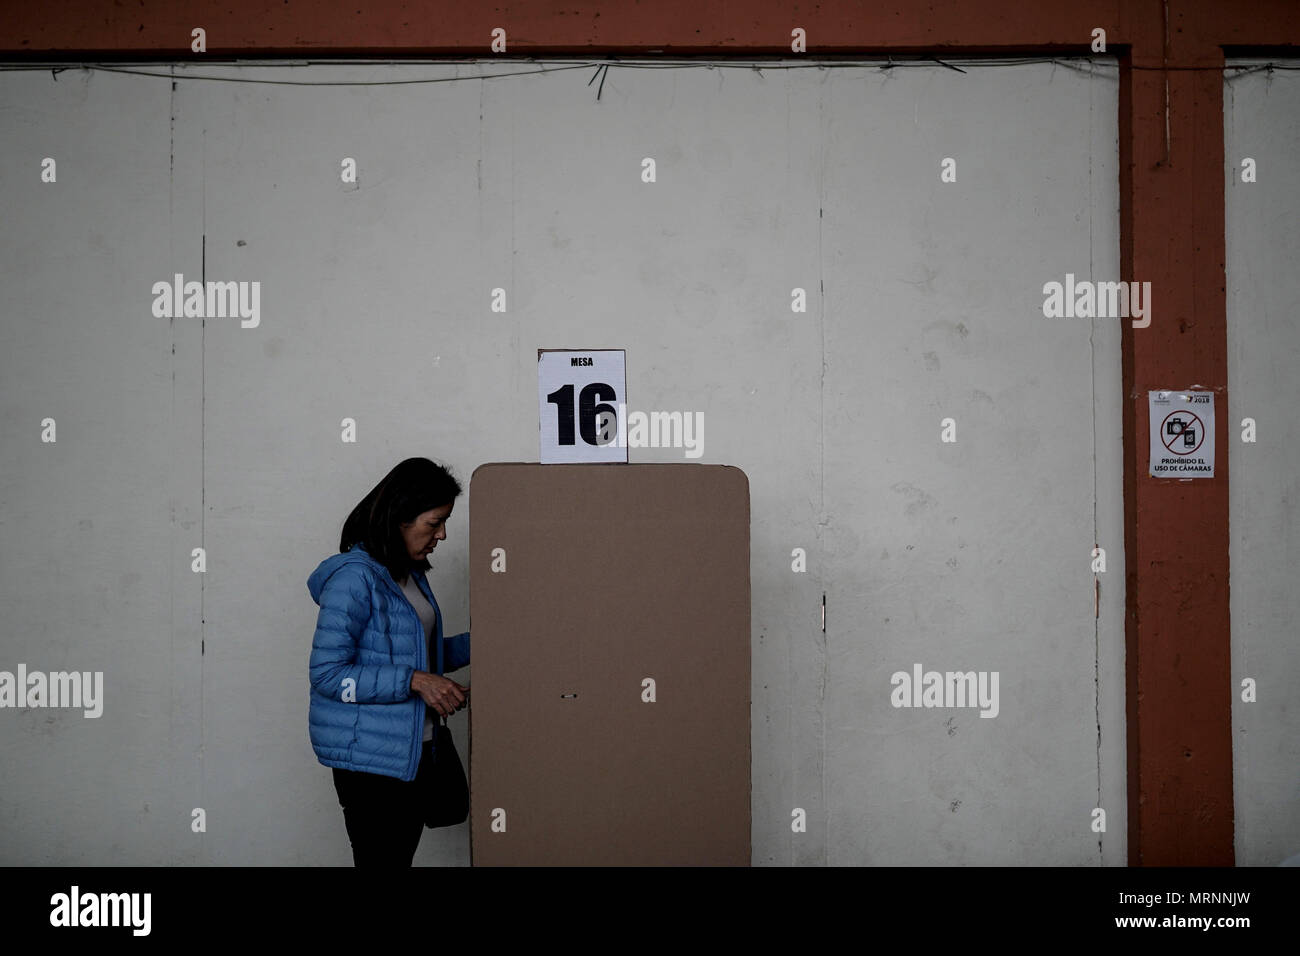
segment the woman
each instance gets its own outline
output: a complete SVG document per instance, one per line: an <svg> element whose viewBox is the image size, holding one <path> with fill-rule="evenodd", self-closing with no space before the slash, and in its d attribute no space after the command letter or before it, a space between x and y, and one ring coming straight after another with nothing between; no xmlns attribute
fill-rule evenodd
<svg viewBox="0 0 1300 956"><path fill-rule="evenodd" d="M331 768L356 866L410 866L424 828L434 754L434 713L447 717L465 705L468 688L441 675L469 664L469 632L443 637L440 610L425 578L430 553L446 535L445 526L462 487L446 469L425 458L410 458L397 465L352 511L342 529L340 552L322 561L307 581L311 596L320 607L310 657L309 735L319 762Z"/></svg>

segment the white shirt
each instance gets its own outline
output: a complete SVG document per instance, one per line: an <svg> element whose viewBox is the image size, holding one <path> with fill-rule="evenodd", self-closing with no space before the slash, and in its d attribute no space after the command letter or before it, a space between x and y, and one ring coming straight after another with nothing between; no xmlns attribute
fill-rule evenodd
<svg viewBox="0 0 1300 956"><path fill-rule="evenodd" d="M436 649L432 647L432 637L435 625L435 611L414 580L414 573L409 573L401 585L402 589L418 614L424 629L426 644L429 648L428 659L431 663L436 660ZM423 734L423 741L433 740L434 735L434 710L426 704Z"/></svg>

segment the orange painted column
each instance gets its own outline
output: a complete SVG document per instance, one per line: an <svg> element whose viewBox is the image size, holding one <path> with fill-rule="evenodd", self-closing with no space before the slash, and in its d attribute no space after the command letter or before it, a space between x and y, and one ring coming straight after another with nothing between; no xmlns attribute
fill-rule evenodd
<svg viewBox="0 0 1300 956"><path fill-rule="evenodd" d="M1122 58L1120 91L1121 271L1124 279L1152 282L1151 322L1145 329L1125 324L1123 353L1125 546L1127 570L1126 647L1129 859L1131 864L1230 866L1234 863L1231 710L1228 501L1228 442L1231 436L1227 374L1222 50L1211 46L1167 62L1159 41ZM1188 388L1195 385L1216 393L1215 478L1193 480L1149 477L1148 390ZM1163 69L1166 62L1195 69Z"/></svg>

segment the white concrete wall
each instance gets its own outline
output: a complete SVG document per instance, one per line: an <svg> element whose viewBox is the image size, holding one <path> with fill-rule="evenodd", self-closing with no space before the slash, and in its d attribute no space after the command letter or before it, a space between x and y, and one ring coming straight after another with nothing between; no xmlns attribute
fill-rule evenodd
<svg viewBox="0 0 1300 956"><path fill-rule="evenodd" d="M753 515L753 860L756 865L1125 863L1119 322L1043 318L1043 283L1118 276L1116 89L1113 65L1091 75L1061 66L865 69L610 69L598 103L590 69L478 81L370 87L247 85L191 77L393 80L516 71L522 64L174 68L179 81L111 73L6 73L0 78L3 317L0 594L6 607L1 668L104 670L107 702L98 721L55 710L0 710L0 748L12 768L0 793L0 863L349 864L351 855L332 785L308 745L306 663L315 616L304 579L336 545L345 514L398 459L421 454L449 463L465 482L479 462L537 459L536 347L627 348L630 408L705 413L705 462L737 464L749 474ZM261 324L151 316L151 285L173 276L262 282ZM927 669L1000 672L1000 713L891 707L890 675L917 662ZM451 630L467 625L467 498L459 500L431 579ZM467 828L425 833L416 863L466 863ZM1097 618L1090 561L1094 541L1108 551ZM632 449L632 461L683 460L680 450ZM37 181L42 157L58 159L58 185ZM343 157L360 162L359 184L338 181ZM357 419L359 443L339 442L342 418ZM44 417L58 419L58 444L39 441ZM808 573L791 573L791 549L808 549ZM207 573L190 571L190 549L207 548ZM957 183L939 183L942 158L957 160ZM207 809L207 833L190 832L191 808ZM488 311L494 287L506 289L509 312ZM957 443L939 442L944 417L957 420ZM657 183L639 180L645 156L657 160ZM1096 806L1108 811L1106 834L1089 829ZM807 833L791 832L793 808L808 812ZM794 287L808 293L808 312L790 311ZM463 756L468 750L464 719L451 721Z"/></svg>
<svg viewBox="0 0 1300 956"><path fill-rule="evenodd" d="M1233 60L1225 74L1226 246L1229 410L1227 455L1230 474L1230 578L1235 844L1237 865L1271 866L1300 853L1300 655L1296 648L1296 569L1300 554L1300 526L1296 520L1300 494L1300 425L1293 410L1300 408L1300 322L1296 321L1300 291L1300 242L1295 227L1300 215L1300 79L1295 72L1243 72L1258 61ZM1255 160L1256 182L1242 182L1242 160ZM1242 680L1255 680L1257 700L1242 701ZM1256 442L1243 442L1243 419L1256 422Z"/></svg>

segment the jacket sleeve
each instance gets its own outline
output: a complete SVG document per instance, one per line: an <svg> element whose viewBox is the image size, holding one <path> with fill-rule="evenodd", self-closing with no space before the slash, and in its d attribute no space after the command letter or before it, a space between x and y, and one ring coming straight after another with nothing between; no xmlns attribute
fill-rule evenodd
<svg viewBox="0 0 1300 956"><path fill-rule="evenodd" d="M309 664L310 680L314 691L335 700L344 700L345 680L351 679L354 683L352 699L359 703L389 703L402 701L411 696L410 681L414 669L411 665L386 663L366 665L358 664L358 645L370 614L370 585L363 572L346 565L334 573L323 586Z"/></svg>
<svg viewBox="0 0 1300 956"><path fill-rule="evenodd" d="M466 632L443 638L444 664L444 673L456 670L467 666L470 662L470 632Z"/></svg>

